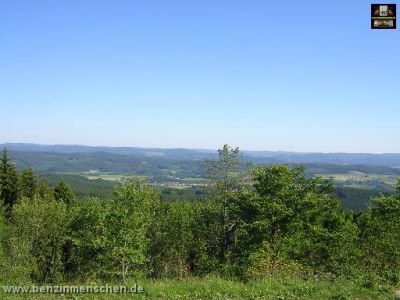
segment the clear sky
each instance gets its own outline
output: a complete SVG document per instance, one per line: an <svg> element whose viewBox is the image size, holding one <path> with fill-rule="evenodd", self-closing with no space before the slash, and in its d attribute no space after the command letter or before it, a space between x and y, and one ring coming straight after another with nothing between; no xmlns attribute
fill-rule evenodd
<svg viewBox="0 0 400 300"><path fill-rule="evenodd" d="M29 142L49 144L70 144L159 147L215 148L227 143L248 150L320 151L327 152L400 152L400 30L370 30L370 1L359 0L323 1L276 1L228 0L175 1L167 0L150 1L28 0L3 0L0 6L0 142Z"/></svg>

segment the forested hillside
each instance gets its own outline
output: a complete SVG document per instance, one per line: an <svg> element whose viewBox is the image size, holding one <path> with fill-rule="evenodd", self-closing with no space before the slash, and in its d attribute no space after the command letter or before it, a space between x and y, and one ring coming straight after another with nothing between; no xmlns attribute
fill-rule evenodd
<svg viewBox="0 0 400 300"><path fill-rule="evenodd" d="M280 297L290 290L291 299L317 297L318 293L327 297L376 297L393 295L396 285L400 283L400 235L398 220L400 216L400 181L393 195L372 195L373 207L363 212L346 212L331 181L320 177L308 177L303 166L290 167L283 165L261 165L243 169L241 152L226 145L218 151L218 158L205 160L203 168L207 180L206 193L195 201L173 197L164 202L160 189L145 182L127 178L108 186L102 181L73 181L75 177L61 176L47 178L34 173L30 168L18 171L5 150L0 160L0 196L2 203L0 230L0 253L1 281L9 283L104 282L150 282L147 280L188 280L182 292L188 300L198 294L209 295L207 291L190 290L190 279L206 283L210 275L221 281L214 288L228 296L233 290L222 292L225 286L236 282L253 293L251 281ZM68 180L75 186L84 185L88 190L80 196L64 181ZM265 282L287 282L287 292L281 284L277 291ZM166 290L163 299L178 298L173 290ZM109 189L113 184L113 194L102 193L99 199L94 192ZM143 297L156 298L157 292L149 290ZM343 190L347 198L351 191ZM256 293L250 297L258 300Z"/></svg>
<svg viewBox="0 0 400 300"><path fill-rule="evenodd" d="M50 146L31 144L7 144L10 148L9 155L19 170L29 167L41 176L46 178L51 185L62 179L73 187L77 196L81 198L86 196L109 197L112 193L112 188L118 181L127 176L144 179L159 186L164 199L195 199L203 197L205 193L203 180L206 176L203 166L204 159L214 159L218 157L218 152L207 150L135 148L123 147L97 147L58 145ZM357 211L364 210L372 204L371 198L382 193L387 194L393 193L396 179L400 174L400 168L396 167L397 155L331 154L308 154L277 152L247 152L241 153L242 159L240 166L241 170L246 170L249 164L260 165L275 163L281 164L286 163L292 168L297 166L300 161L306 168L306 175L311 178L320 176L333 179L337 194L344 204L346 209L351 209ZM370 158L372 163L364 164L355 164L362 162L369 162ZM346 161L354 164L345 164ZM380 161L382 165L375 164Z"/></svg>

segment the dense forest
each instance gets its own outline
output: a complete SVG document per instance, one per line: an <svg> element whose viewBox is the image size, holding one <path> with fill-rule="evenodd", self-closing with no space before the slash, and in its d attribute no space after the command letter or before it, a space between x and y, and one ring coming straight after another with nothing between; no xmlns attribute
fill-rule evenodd
<svg viewBox="0 0 400 300"><path fill-rule="evenodd" d="M73 190L76 199L84 199L90 197L94 197L102 199L108 199L113 196L113 191L118 182L114 181L109 181L101 179L88 179L79 175L47 173L45 174L37 174L37 180L47 182L50 188L54 188L58 182L63 181L69 185ZM336 183L334 189L336 194L343 204L346 211L356 211L354 212L364 211L373 205L372 198L383 194L391 195L392 191L385 188L379 189L369 189L365 188L341 186ZM163 187L159 188L161 199L166 201L175 200L182 200L195 201L204 198L208 191L204 186L190 186L186 188ZM150 184L154 177L148 180Z"/></svg>
<svg viewBox="0 0 400 300"><path fill-rule="evenodd" d="M39 283L105 281L126 282L130 280L202 278L211 276L245 283L266 278L289 276L308 281L335 280L342 277L360 283L363 287L394 286L400 283L400 229L398 222L400 215L400 181L394 195L371 194L373 205L363 211L356 212L345 210L332 181L317 177L310 178L303 166L271 165L255 165L243 170L241 152L226 145L218 151L218 157L203 160L203 168L207 178L207 188L195 201L164 192L145 182L128 179L105 186L101 180L86 194L78 195L62 178L57 182L36 174L29 168L18 171L4 149L0 161L0 198L2 202L0 218L0 281L8 283ZM96 191L100 191L101 197L96 197ZM352 193L350 189L339 193ZM112 187L113 193L105 192Z"/></svg>

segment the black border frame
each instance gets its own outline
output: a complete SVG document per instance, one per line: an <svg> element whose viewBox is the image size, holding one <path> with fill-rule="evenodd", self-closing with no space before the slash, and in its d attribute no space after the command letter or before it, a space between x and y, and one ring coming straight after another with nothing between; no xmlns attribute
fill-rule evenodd
<svg viewBox="0 0 400 300"><path fill-rule="evenodd" d="M375 4L371 4L371 29L384 30L388 30L397 29L397 8L395 3L373 3ZM394 6L394 12L393 27L375 27L374 24L374 18L373 20L374 14L374 7L379 6L382 5Z"/></svg>

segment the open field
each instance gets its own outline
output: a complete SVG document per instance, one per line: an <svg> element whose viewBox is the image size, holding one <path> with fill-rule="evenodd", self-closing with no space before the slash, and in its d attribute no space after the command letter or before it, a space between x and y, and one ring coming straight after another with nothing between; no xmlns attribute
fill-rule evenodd
<svg viewBox="0 0 400 300"><path fill-rule="evenodd" d="M397 180L398 177L396 175L374 174L368 174L360 172L350 172L346 173L323 174L315 174L315 176L321 176L325 178L333 178L334 181L341 182L352 181L360 184L371 181L375 181L383 183L389 185L393 186L392 185L396 184Z"/></svg>
<svg viewBox="0 0 400 300"><path fill-rule="evenodd" d="M118 174L110 172L98 172L94 173L89 171L87 172L67 172L63 173L61 172L57 174L61 174L74 175L80 176L86 178L90 180L103 180L107 181L118 182L125 178L134 178L140 181L146 180L149 176L132 175L124 174Z"/></svg>
<svg viewBox="0 0 400 300"><path fill-rule="evenodd" d="M92 180L99 179L111 181L120 181L126 176L121 175L117 175L105 174L103 175L89 175L85 176L87 179Z"/></svg>

